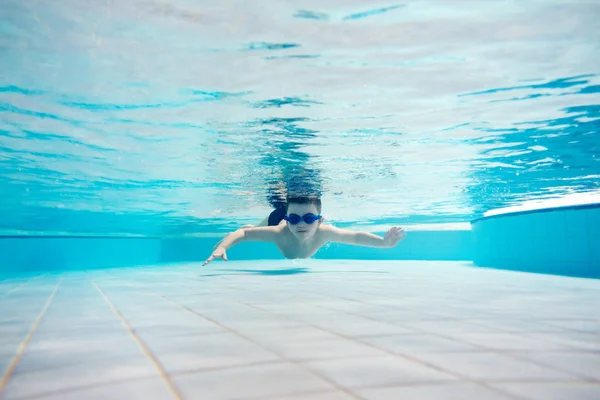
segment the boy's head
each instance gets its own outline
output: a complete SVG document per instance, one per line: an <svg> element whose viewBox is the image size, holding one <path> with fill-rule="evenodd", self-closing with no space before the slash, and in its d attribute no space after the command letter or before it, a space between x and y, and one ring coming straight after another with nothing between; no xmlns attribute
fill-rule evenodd
<svg viewBox="0 0 600 400"><path fill-rule="evenodd" d="M289 218L293 213L301 218L308 214L312 214L316 216L321 215L321 199L314 197L288 197L287 202L286 213ZM292 224L289 220L287 223L289 230L299 239L304 240L311 237L316 231L318 227L322 222L322 218L321 218L309 224L302 219L296 224Z"/></svg>

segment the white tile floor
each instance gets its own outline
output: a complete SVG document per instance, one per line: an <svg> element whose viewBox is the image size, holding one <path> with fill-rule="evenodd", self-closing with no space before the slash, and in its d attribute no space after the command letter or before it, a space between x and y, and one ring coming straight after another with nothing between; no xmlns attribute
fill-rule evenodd
<svg viewBox="0 0 600 400"><path fill-rule="evenodd" d="M308 260L301 262L282 261L214 263L202 269L199 263L54 274L0 281L0 399L286 399L330 400L355 399L600 399L600 281L475 268L464 262L331 261Z"/></svg>

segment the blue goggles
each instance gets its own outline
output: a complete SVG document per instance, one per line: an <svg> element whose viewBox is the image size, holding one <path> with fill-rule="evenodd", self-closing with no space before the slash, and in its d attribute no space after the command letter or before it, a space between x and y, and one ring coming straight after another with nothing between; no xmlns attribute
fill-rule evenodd
<svg viewBox="0 0 600 400"><path fill-rule="evenodd" d="M287 216L284 216L284 220L288 221L290 224L295 225L299 223L299 222L303 220L306 224L311 224L320 219L321 219L321 215L315 215L311 213L309 213L302 216L302 217L296 214L291 214Z"/></svg>

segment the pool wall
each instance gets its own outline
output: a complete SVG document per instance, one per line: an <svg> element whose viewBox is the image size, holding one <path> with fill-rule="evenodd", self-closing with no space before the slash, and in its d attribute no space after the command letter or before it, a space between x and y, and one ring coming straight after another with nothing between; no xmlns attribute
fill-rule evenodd
<svg viewBox="0 0 600 400"><path fill-rule="evenodd" d="M394 249L384 249L335 244L324 246L313 258L328 259L406 260L434 260L473 261L475 266L562 275L600 278L600 204L593 204L504 214L480 218L471 222L471 230L407 230L408 236ZM37 271L74 270L156 264L163 262L184 262L203 261L209 256L219 237L55 237L33 236L0 236L0 274L24 273ZM283 259L275 245L270 243L239 243L228 251L229 260Z"/></svg>
<svg viewBox="0 0 600 400"><path fill-rule="evenodd" d="M498 215L481 218L472 222L473 260L476 266L563 275L600 278L600 204L586 205L545 209Z"/></svg>
<svg viewBox="0 0 600 400"><path fill-rule="evenodd" d="M163 262L180 262L203 261L211 254L213 246L218 242L219 237L164 238L97 237L4 237L0 238L0 274L7 274L40 271L65 270L81 270L99 268L155 264ZM467 230L459 231L440 231L408 231L407 237L394 249L385 249L333 244L323 247L314 257L322 259L421 260L472 260L471 232ZM229 260L276 259L283 259L276 246L271 243L247 242L236 245L228 251Z"/></svg>
<svg viewBox="0 0 600 400"><path fill-rule="evenodd" d="M0 274L7 274L39 271L66 270L84 270L88 269L152 264L160 261L161 238L104 237L44 237L22 236L20 237L0 237Z"/></svg>
<svg viewBox="0 0 600 400"><path fill-rule="evenodd" d="M472 260L471 237L470 231L407 231L407 237L400 242L398 246L392 249L363 247L333 243L323 247L314 257L321 259L360 259L383 260L397 259L402 260ZM162 246L161 260L165 262L199 260L204 260L210 255L213 247L218 240L214 238L173 238L171 239L163 239ZM276 246L272 243L252 242L240 243L227 252L229 260L270 259L283 259ZM383 237L385 233L375 233Z"/></svg>

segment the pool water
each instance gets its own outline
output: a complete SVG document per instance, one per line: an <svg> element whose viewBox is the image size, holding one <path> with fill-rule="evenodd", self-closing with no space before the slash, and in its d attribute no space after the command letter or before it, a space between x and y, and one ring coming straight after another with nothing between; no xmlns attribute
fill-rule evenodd
<svg viewBox="0 0 600 400"><path fill-rule="evenodd" d="M490 210L568 196L598 196L600 177L598 126L600 103L598 2L590 1L470 2L467 8L462 3L442 1L392 3L330 0L326 2L218 2L88 1L64 0L50 4L8 0L2 2L0 109L1 113L0 204L2 234L115 235L180 235L222 232L262 220L272 210L268 200L290 190L322 194L325 216L336 225L376 230L379 226L467 222Z"/></svg>

